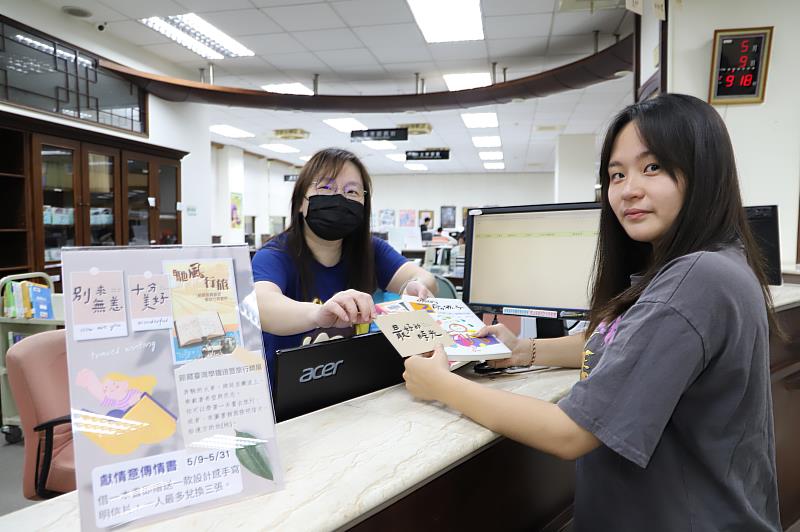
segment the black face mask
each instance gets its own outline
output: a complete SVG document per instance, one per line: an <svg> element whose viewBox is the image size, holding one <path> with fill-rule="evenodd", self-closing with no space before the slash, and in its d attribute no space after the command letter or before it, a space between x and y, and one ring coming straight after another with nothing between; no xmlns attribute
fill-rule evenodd
<svg viewBox="0 0 800 532"><path fill-rule="evenodd" d="M314 234L325 240L332 241L339 240L349 235L362 224L364 217L364 205L354 200L349 200L340 194L329 195L315 195L308 198L308 206L305 218L307 224Z"/></svg>

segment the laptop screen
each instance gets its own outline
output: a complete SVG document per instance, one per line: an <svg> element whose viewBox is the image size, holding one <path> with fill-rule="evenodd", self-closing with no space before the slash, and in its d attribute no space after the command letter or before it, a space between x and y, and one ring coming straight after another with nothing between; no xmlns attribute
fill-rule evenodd
<svg viewBox="0 0 800 532"><path fill-rule="evenodd" d="M275 410L277 421L282 421L402 382L402 374L404 370L404 361L382 333L378 332L276 351Z"/></svg>

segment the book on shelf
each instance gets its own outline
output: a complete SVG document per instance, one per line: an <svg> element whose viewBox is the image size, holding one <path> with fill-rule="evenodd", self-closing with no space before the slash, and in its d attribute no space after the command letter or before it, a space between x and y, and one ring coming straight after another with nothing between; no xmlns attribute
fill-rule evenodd
<svg viewBox="0 0 800 532"><path fill-rule="evenodd" d="M214 311L206 311L199 313L179 318L174 321L177 340L180 347L201 343L205 339L222 337L226 335L219 313Z"/></svg>
<svg viewBox="0 0 800 532"><path fill-rule="evenodd" d="M32 335L34 333L25 333L13 331L8 331L8 348L20 341L24 338Z"/></svg>
<svg viewBox="0 0 800 532"><path fill-rule="evenodd" d="M22 319L26 318L45 319L53 319L52 293L48 286L38 283L27 281L11 281L5 289L3 296L3 315L6 317Z"/></svg>

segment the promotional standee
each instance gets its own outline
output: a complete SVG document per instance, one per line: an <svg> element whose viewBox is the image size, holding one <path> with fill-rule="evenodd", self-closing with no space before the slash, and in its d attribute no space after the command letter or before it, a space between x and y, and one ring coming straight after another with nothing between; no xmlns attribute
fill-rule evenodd
<svg viewBox="0 0 800 532"><path fill-rule="evenodd" d="M276 442L274 415L266 370L248 250L246 246L119 248L66 248L62 254L69 381L77 482L82 530L102 530L142 519L153 520L280 489L284 483Z"/></svg>

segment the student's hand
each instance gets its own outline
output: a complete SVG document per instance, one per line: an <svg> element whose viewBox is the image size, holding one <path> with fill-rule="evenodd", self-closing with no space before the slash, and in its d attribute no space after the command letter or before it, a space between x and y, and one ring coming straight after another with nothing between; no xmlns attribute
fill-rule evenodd
<svg viewBox="0 0 800 532"><path fill-rule="evenodd" d="M405 287L402 295L416 296L420 299L426 299L434 296L432 292L428 288L425 284L418 280L415 279L408 282Z"/></svg>
<svg viewBox="0 0 800 532"><path fill-rule="evenodd" d="M453 376L449 369L449 363L442 346L437 346L433 352L409 357L405 360L405 371L402 376L406 382L406 388L415 398L423 400L438 400L442 385Z"/></svg>
<svg viewBox="0 0 800 532"><path fill-rule="evenodd" d="M511 356L505 359L490 360L486 362L488 366L498 368L504 368L514 366L523 366L528 364L530 360L530 352L524 348L526 342L523 342L503 324L495 324L497 325L485 326L474 335L476 337L484 337L490 335L494 335L512 351Z"/></svg>
<svg viewBox="0 0 800 532"><path fill-rule="evenodd" d="M319 328L338 328L347 327L355 324L372 322L377 314L371 295L351 289L334 294L327 302L315 309L314 321Z"/></svg>

